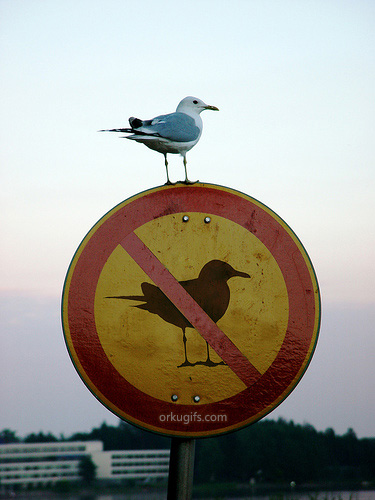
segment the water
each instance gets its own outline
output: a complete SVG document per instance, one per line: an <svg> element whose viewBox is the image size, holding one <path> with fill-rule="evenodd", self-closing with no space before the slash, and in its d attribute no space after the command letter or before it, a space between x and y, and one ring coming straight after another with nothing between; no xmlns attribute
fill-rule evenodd
<svg viewBox="0 0 375 500"><path fill-rule="evenodd" d="M364 490L362 491L327 491L317 492L311 491L302 493L294 492L279 494L271 494L263 496L250 496L239 498L232 498L229 500L375 500L375 490ZM222 500L228 500L225 496ZM213 500L212 498L205 500Z"/></svg>
<svg viewBox="0 0 375 500"><path fill-rule="evenodd" d="M375 490L367 490L365 491L343 491L321 492L315 492L301 493L295 492L279 494L270 494L262 496L227 497L207 498L204 500L215 500L218 498L221 500L375 500ZM120 500L125 500L125 497ZM114 499L107 499L110 500L116 500Z"/></svg>
<svg viewBox="0 0 375 500"><path fill-rule="evenodd" d="M375 490L364 490L360 491L352 491L306 492L302 493L294 492L279 494L271 493L267 495L259 496L254 495L238 497L221 496L211 497L205 497L205 500L299 500L375 500ZM60 495L48 492L30 493L22 493L18 492L15 496L0 497L1 498L13 498L16 500L22 500L26 499L33 500L166 500L166 492L151 492L146 490L143 492L125 494L86 494L72 495L66 494ZM193 500L197 498L193 496Z"/></svg>

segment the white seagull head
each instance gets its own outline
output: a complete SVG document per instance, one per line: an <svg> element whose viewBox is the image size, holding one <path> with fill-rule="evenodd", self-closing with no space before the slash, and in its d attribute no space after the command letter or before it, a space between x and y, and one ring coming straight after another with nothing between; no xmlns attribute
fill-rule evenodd
<svg viewBox="0 0 375 500"><path fill-rule="evenodd" d="M207 104L200 99L192 96L188 96L183 99L178 105L176 111L190 115L199 114L204 110L209 109L207 110L212 110L216 111L220 110L216 106L212 106Z"/></svg>

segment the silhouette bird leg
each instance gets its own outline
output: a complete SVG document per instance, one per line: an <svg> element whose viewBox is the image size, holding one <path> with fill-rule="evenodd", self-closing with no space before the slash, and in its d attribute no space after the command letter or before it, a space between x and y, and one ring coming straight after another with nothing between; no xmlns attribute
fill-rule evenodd
<svg viewBox="0 0 375 500"><path fill-rule="evenodd" d="M180 368L178 367L188 366L194 366L193 364L188 361L187 356L187 345L186 347L187 342L187 338L185 333L185 329L186 328L182 329L183 334L184 352L185 356L185 360L182 364L177 367Z"/></svg>
<svg viewBox="0 0 375 500"><path fill-rule="evenodd" d="M173 184L172 183L169 178L168 168L167 153L164 153L165 163L166 170L167 176L167 180L166 184L171 185L169 184Z"/></svg>
<svg viewBox="0 0 375 500"><path fill-rule="evenodd" d="M207 358L205 362L201 362L201 364L203 364L206 366L213 366L224 365L226 364L222 359L220 362L216 362L212 361L210 357L209 346L208 342L206 340L207 350Z"/></svg>
<svg viewBox="0 0 375 500"><path fill-rule="evenodd" d="M207 352L207 358L206 362L211 362L209 351L209 345L207 341L206 340Z"/></svg>

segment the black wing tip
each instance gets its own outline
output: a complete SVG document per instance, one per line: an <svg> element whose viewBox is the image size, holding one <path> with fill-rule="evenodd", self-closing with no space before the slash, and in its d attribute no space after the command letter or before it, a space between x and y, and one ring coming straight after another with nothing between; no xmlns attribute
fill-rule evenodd
<svg viewBox="0 0 375 500"><path fill-rule="evenodd" d="M139 119L134 117L130 117L129 119L129 123L132 129L136 129L141 127L143 125L143 121Z"/></svg>

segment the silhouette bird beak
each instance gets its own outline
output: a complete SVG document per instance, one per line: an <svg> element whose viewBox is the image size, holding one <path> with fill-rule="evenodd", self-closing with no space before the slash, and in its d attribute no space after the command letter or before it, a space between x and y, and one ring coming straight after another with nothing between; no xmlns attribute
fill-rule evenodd
<svg viewBox="0 0 375 500"><path fill-rule="evenodd" d="M246 278L250 278L252 277L248 274L247 273L235 270L235 274L232 275L235 276Z"/></svg>

